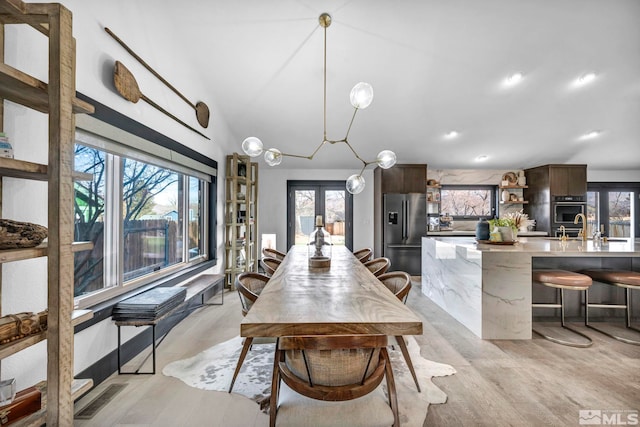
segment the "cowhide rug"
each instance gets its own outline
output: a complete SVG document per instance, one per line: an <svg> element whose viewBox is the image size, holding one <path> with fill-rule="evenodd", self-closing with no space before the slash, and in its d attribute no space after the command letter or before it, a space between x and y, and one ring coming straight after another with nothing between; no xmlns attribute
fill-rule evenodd
<svg viewBox="0 0 640 427"><path fill-rule="evenodd" d="M413 337L406 337L410 354L422 392L418 394L414 382L398 347L394 346L389 348L397 391L401 425L409 427L422 427L430 404L446 403L447 395L429 380L433 377L447 376L455 373L455 369L448 365L427 360L420 355L419 347ZM242 346L242 338L238 336L225 342L216 345L190 358L173 362L166 365L163 370L163 375L176 377L188 385L199 389L227 392ZM258 402L270 393L274 348L274 344L254 344L248 353L234 386L233 393L240 394Z"/></svg>

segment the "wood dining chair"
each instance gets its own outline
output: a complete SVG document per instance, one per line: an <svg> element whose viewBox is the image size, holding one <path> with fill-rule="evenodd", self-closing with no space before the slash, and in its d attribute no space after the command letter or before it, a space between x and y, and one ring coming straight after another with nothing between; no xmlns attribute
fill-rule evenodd
<svg viewBox="0 0 640 427"><path fill-rule="evenodd" d="M354 256L363 263L364 263L370 260L373 253L372 249L370 248L364 248L353 252Z"/></svg>
<svg viewBox="0 0 640 427"><path fill-rule="evenodd" d="M275 258L269 257L265 257L260 260L260 263L266 275L270 277L272 276L280 265L281 261Z"/></svg>
<svg viewBox="0 0 640 427"><path fill-rule="evenodd" d="M412 286L411 277L408 273L399 271L382 274L377 278L401 301L406 304L407 298ZM400 348L404 358L416 385L418 392L421 392L419 384L405 340L403 336L394 336L395 340Z"/></svg>
<svg viewBox="0 0 640 427"><path fill-rule="evenodd" d="M390 260L385 257L380 257L371 260L364 263L364 266L368 268L376 277L387 272L390 267Z"/></svg>
<svg viewBox="0 0 640 427"><path fill-rule="evenodd" d="M311 336L283 337L279 339L275 356L270 405L270 426L324 426L347 425L354 427L399 426L399 420L396 388L387 348L387 337L383 335L334 336ZM388 399L379 385L386 378Z"/></svg>
<svg viewBox="0 0 640 427"><path fill-rule="evenodd" d="M269 257L277 259L281 261L283 260L286 255L286 253L284 253L272 248L262 248L262 253L264 257Z"/></svg>
<svg viewBox="0 0 640 427"><path fill-rule="evenodd" d="M240 298L242 309L242 315L245 316L253 305L257 300L261 292L269 280L269 277L259 273L251 272L245 272L239 274L236 279L235 285ZM250 348L254 341L254 337L245 337L242 349L235 369L229 389L229 394L232 390L236 379L246 356ZM268 342L272 343L276 341L271 339Z"/></svg>

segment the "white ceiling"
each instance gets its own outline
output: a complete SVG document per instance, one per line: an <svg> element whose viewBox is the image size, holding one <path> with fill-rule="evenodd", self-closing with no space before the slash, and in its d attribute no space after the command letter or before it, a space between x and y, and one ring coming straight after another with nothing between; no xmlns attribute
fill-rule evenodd
<svg viewBox="0 0 640 427"><path fill-rule="evenodd" d="M137 30L145 32L169 52L180 52L186 64L201 71L202 101L216 104L220 110L212 112L212 126L224 119L237 141L237 151L246 136L258 136L267 147L275 147L285 152L308 155L323 140L322 87L323 31L317 20L322 11L332 14L333 22L327 31L328 43L327 107L329 139L343 139L352 113L348 95L352 86L362 80L373 85L375 96L371 107L358 112L348 140L365 160L373 160L378 151L388 148L396 152L399 163L427 163L430 168L457 168L516 169L551 163L587 163L591 169L640 169L640 0L355 0L351 1L281 0L204 1L200 0L160 1L122 2L140 17ZM359 168L358 163L344 145L323 148L313 161L286 158L280 167ZM515 71L525 75L521 85L506 89L501 81ZM577 89L573 80L589 71L598 74L592 84ZM581 142L578 137L595 129L603 132L598 138ZM448 141L442 135L453 129L461 133L457 139ZM489 156L483 164L473 161L479 155Z"/></svg>

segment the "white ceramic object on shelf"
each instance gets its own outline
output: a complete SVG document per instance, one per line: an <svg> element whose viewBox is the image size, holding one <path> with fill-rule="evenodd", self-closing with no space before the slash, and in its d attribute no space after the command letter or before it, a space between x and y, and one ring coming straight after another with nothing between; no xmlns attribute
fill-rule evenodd
<svg viewBox="0 0 640 427"><path fill-rule="evenodd" d="M510 199L510 194L508 190L504 189L503 189L501 193L501 198L503 202L508 202Z"/></svg>

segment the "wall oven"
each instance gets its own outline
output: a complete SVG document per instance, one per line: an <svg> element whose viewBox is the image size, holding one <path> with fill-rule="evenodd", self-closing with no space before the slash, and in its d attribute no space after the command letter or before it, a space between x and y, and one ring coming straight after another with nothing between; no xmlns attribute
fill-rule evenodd
<svg viewBox="0 0 640 427"><path fill-rule="evenodd" d="M553 228L559 227L561 225L574 224L575 217L579 214L585 214L586 210L586 203L583 196L555 196L552 202L552 220Z"/></svg>

